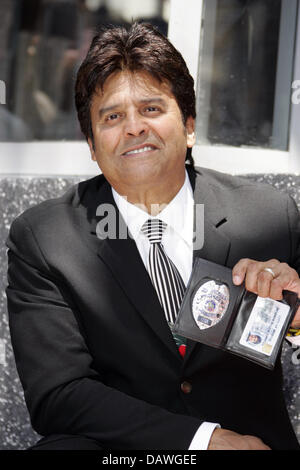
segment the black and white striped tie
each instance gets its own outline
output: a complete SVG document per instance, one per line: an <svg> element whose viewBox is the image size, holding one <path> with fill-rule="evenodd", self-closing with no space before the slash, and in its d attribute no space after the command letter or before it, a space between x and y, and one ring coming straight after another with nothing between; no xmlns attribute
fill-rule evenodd
<svg viewBox="0 0 300 470"><path fill-rule="evenodd" d="M185 292L185 286L181 276L175 265L167 255L165 252L161 242L163 234L167 226L167 224L158 219L149 219L142 225L141 232L150 240L149 263L149 273L153 284L156 290L157 294L166 316L166 318L170 326L174 324Z"/></svg>

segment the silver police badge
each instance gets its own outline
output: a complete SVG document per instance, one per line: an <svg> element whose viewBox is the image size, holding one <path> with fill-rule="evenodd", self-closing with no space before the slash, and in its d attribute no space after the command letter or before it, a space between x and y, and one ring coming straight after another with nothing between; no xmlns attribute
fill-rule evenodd
<svg viewBox="0 0 300 470"><path fill-rule="evenodd" d="M224 284L218 283L213 280L210 280L201 285L194 295L192 303L192 313L197 325L201 329L205 329L216 325L222 318L226 312L229 304L230 295L229 288Z"/></svg>

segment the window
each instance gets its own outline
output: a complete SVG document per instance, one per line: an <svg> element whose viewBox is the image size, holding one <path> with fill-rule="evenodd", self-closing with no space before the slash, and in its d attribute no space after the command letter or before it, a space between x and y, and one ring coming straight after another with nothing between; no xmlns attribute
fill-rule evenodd
<svg viewBox="0 0 300 470"><path fill-rule="evenodd" d="M197 128L198 143L204 143L240 146L252 146L288 150L288 144L290 109L290 102L288 98L291 92L295 40L296 36L297 1L269 0L205 0L203 4L202 17L202 31L197 92L199 116Z"/></svg>
<svg viewBox="0 0 300 470"><path fill-rule="evenodd" d="M233 174L266 173L300 173L300 135L299 131L300 113L299 97L300 69L300 9L298 0L189 0L189 8L180 0L171 0L168 36L184 56L195 81L197 102L196 143L193 149L193 156L197 165Z"/></svg>
<svg viewBox="0 0 300 470"><path fill-rule="evenodd" d="M1 0L0 5L0 94L0 142L16 142L72 140L83 140L77 120L74 103L74 84L77 69L84 58L95 31L103 24L127 24L133 19L146 20L157 26L163 34L167 34L168 20L168 0L84 0Z"/></svg>

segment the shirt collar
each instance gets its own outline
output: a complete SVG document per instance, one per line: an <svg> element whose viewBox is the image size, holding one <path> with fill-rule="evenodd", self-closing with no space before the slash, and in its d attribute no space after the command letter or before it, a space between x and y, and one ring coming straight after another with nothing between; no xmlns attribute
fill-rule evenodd
<svg viewBox="0 0 300 470"><path fill-rule="evenodd" d="M157 218L164 221L164 222L190 245L192 242L193 218L193 193L189 178L186 171L184 184L179 191L166 207L155 217L153 217L139 207L128 202L126 198L117 193L113 187L112 189L112 193L117 206L134 240L136 240L141 234L140 230L145 221L151 218Z"/></svg>

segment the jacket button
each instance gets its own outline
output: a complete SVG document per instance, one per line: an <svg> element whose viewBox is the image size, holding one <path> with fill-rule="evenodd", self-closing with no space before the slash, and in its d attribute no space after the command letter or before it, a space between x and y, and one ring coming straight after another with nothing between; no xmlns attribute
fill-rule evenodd
<svg viewBox="0 0 300 470"><path fill-rule="evenodd" d="M188 394L192 391L192 387L191 383L187 381L183 381L181 384L181 391L186 394Z"/></svg>

